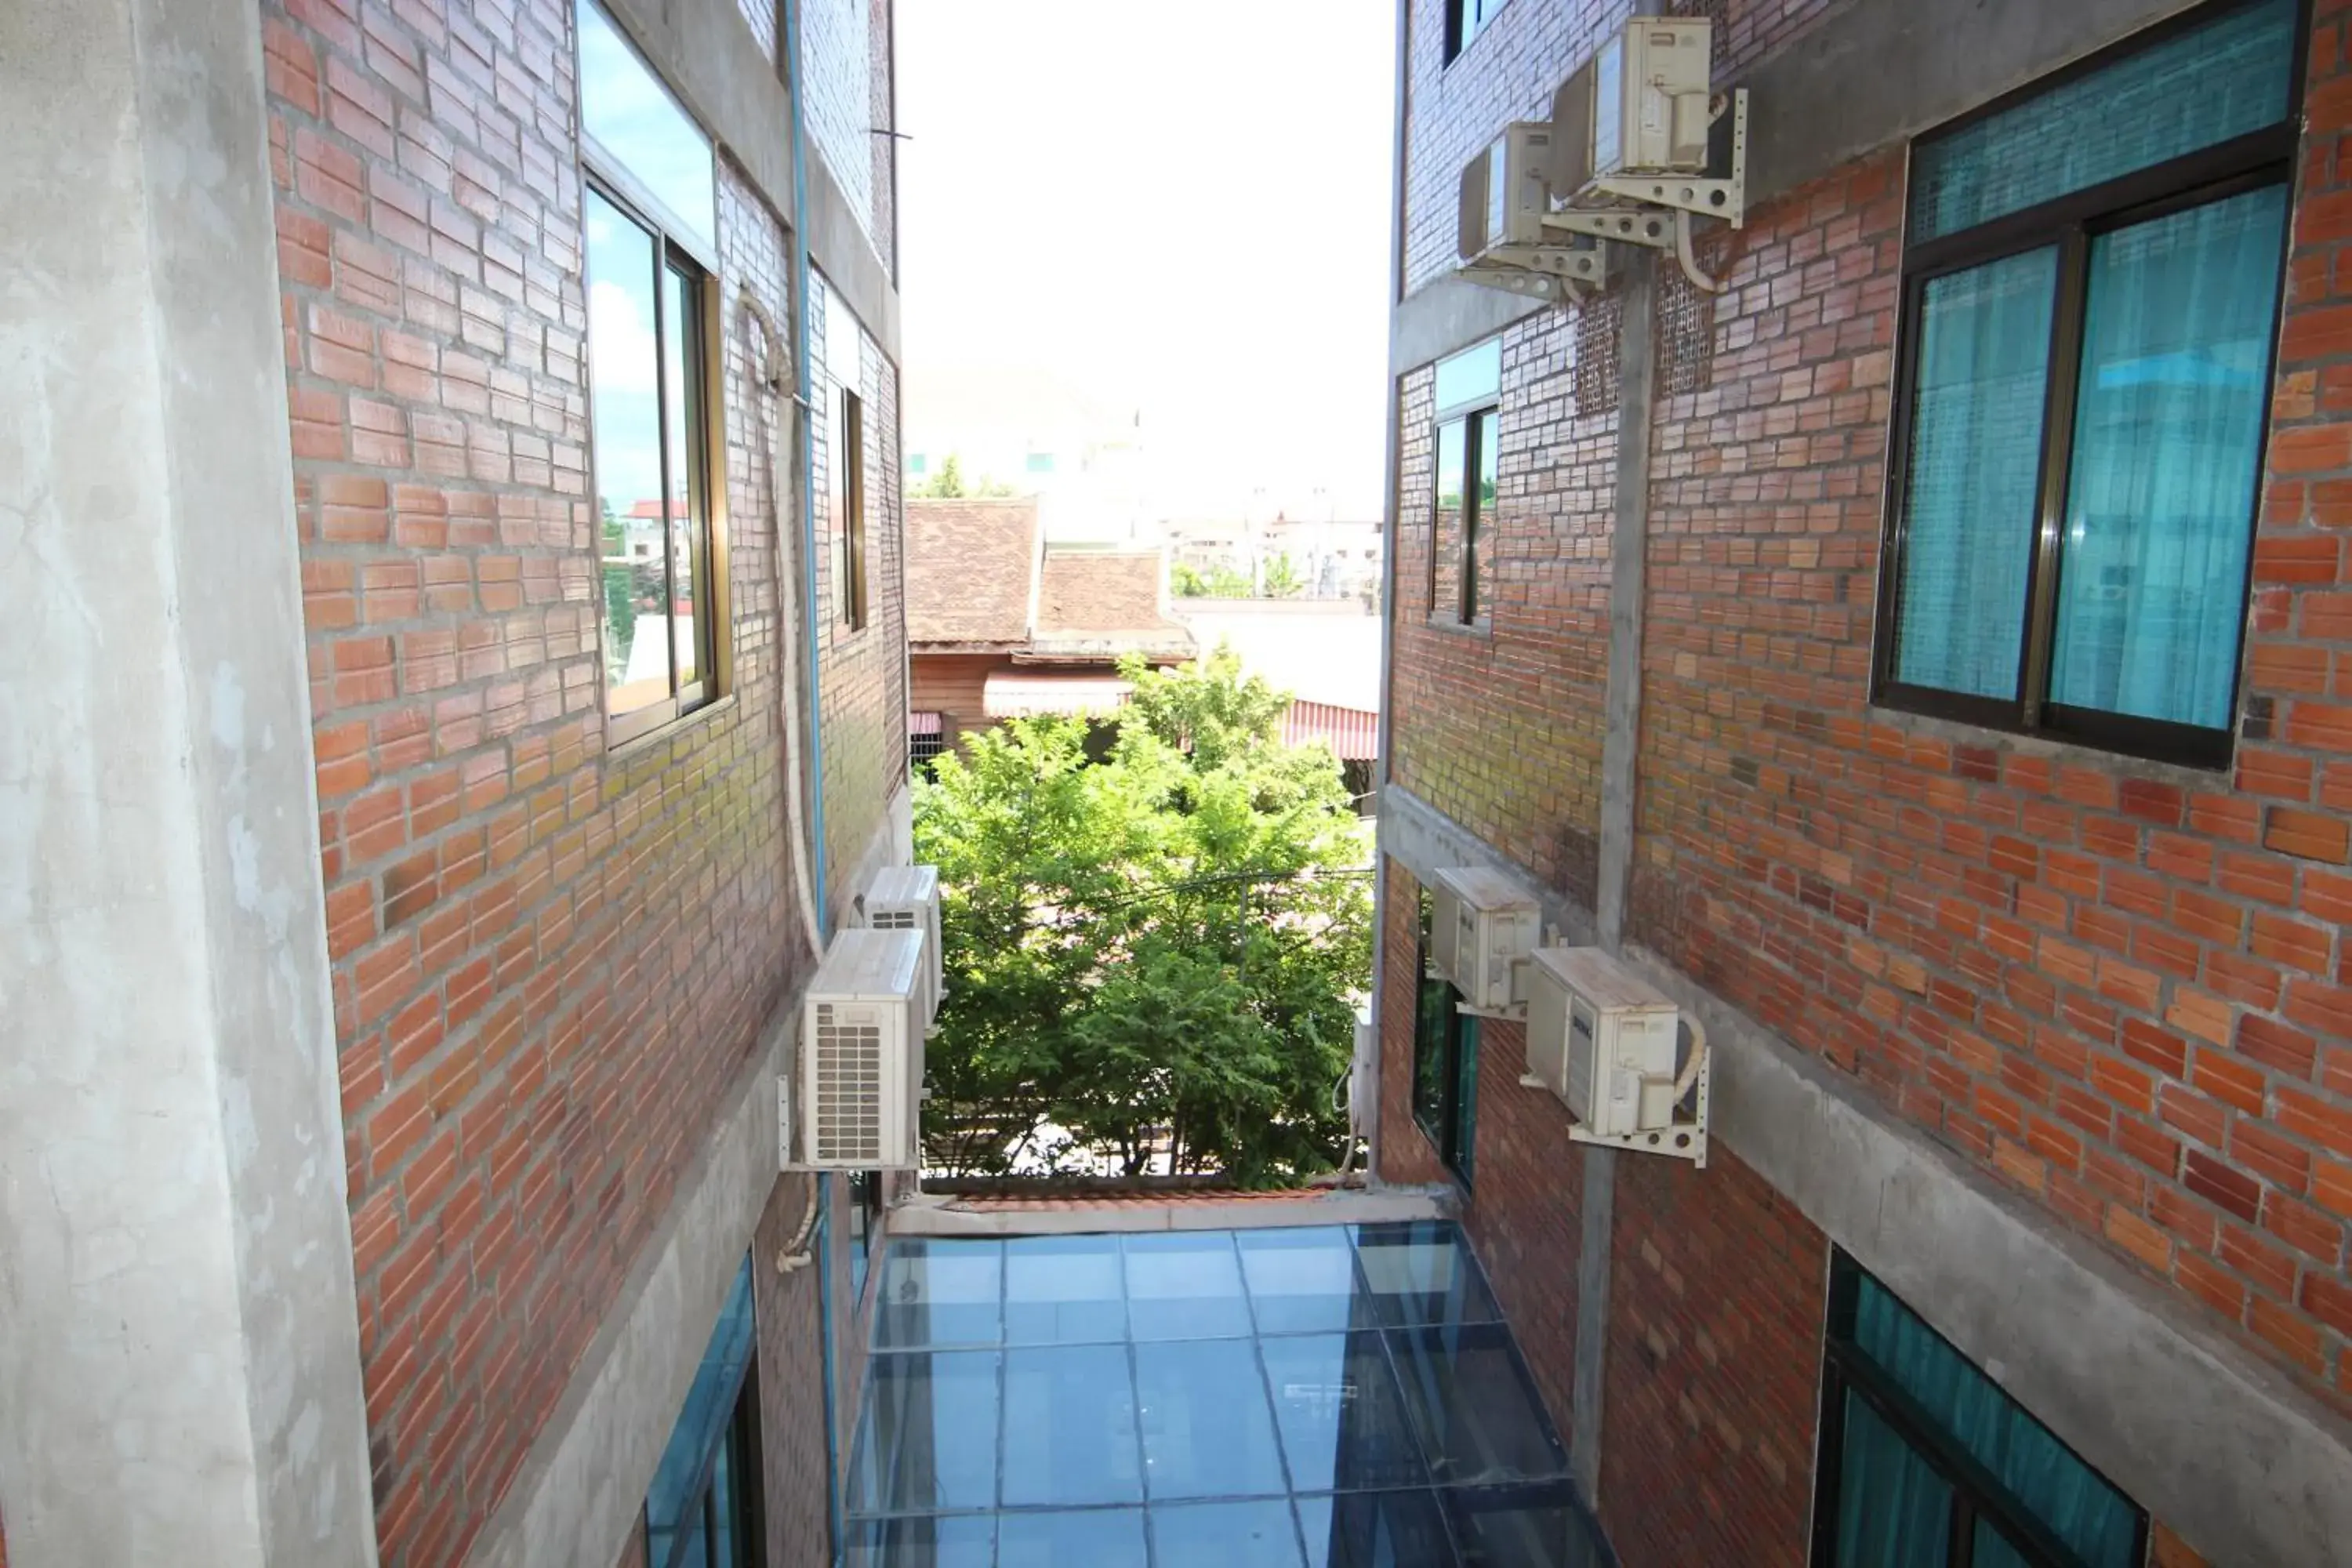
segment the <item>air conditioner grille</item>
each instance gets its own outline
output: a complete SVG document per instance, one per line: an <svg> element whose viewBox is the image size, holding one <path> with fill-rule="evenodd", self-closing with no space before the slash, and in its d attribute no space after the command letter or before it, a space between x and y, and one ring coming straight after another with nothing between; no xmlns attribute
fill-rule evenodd
<svg viewBox="0 0 2352 1568"><path fill-rule="evenodd" d="M1582 997L1571 994L1569 1003L1569 1039L1564 1082L1571 1112L1581 1121L1589 1123L1593 1120L1593 1079L1597 1045L1598 1017Z"/></svg>
<svg viewBox="0 0 2352 1568"><path fill-rule="evenodd" d="M813 1156L824 1163L881 1163L882 1121L883 1033L878 1016L873 1008L844 1008L829 1004L817 1005Z"/></svg>
<svg viewBox="0 0 2352 1568"><path fill-rule="evenodd" d="M875 909L869 911L868 924L877 929L916 929L919 923L917 911L909 907Z"/></svg>

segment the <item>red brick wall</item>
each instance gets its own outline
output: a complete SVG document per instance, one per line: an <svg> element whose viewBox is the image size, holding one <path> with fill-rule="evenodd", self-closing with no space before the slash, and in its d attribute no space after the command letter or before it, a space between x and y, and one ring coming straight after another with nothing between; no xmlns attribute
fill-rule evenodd
<svg viewBox="0 0 2352 1568"><path fill-rule="evenodd" d="M1715 304L1708 389L1661 400L1654 438L1633 934L2181 1297L2349 1409L2346 1222L2352 1210L2352 958L2340 930L2352 907L2352 605L2343 541L2352 519L2352 304L2337 247L2352 228L2344 142L2352 114L2341 5L2321 5L2266 501L2257 538L2245 727L2234 774L2198 774L1907 719L1867 705L1900 237L1902 153L1874 155L1759 209L1719 253L1731 287ZM1492 643L1413 628L1426 509L1427 377L1406 380L1394 748L1400 779L1553 886L1583 897L1557 847L1593 829L1588 795L1605 655L1597 500L1544 503L1507 518ZM1504 458L1505 486L1592 438L1554 404ZM1507 335L1507 405L1529 395L1513 371L1554 328L1538 317ZM1516 579L1527 595L1572 595L1572 614L1504 615Z"/></svg>
<svg viewBox="0 0 2352 1568"><path fill-rule="evenodd" d="M386 1564L457 1562L495 1509L688 1165L765 1016L807 966L790 925L774 669L776 531L763 455L767 397L751 384L740 314L727 311L728 467L736 697L625 752L607 751L602 719L595 539L587 498L579 203L568 0L461 7L433 0L363 9L351 0L265 0L264 15L324 858L379 1532ZM724 294L749 279L782 315L782 231L730 167L721 171ZM840 746L845 783L879 778L899 721L885 680L842 679L826 711L857 738ZM837 841L862 840L886 792L877 787L835 815ZM895 574L883 574L874 600L895 616ZM893 413L882 395L871 416L879 442Z"/></svg>
<svg viewBox="0 0 2352 1568"><path fill-rule="evenodd" d="M1423 369L1402 380L1394 633L1391 776L1549 881L1589 903L1595 882L1606 675L1608 541L1614 487L1614 414L1577 416L1573 393L1575 336L1570 317L1546 311L1505 334L1496 510L1482 535L1493 574L1486 624L1475 628L1454 624L1449 574L1431 598L1431 542L1435 525L1433 374Z"/></svg>
<svg viewBox="0 0 2352 1568"><path fill-rule="evenodd" d="M1827 1237L1718 1142L1704 1172L1680 1160L1624 1154L1616 1162L1600 1512L1615 1548L1628 1566L1712 1563L1801 1568L1810 1534L1828 1253Z"/></svg>
<svg viewBox="0 0 2352 1568"><path fill-rule="evenodd" d="M845 521L831 504L835 398L824 395L812 430L818 528L818 604L824 607L820 658L829 896L834 910L844 910L857 889L849 885L855 868L882 821L884 805L906 779L906 634L903 591L903 528L896 369L863 331L857 346L830 344L824 280L813 274L810 353L827 378L858 390L863 405L868 615L865 627L853 631L843 617L837 543Z"/></svg>

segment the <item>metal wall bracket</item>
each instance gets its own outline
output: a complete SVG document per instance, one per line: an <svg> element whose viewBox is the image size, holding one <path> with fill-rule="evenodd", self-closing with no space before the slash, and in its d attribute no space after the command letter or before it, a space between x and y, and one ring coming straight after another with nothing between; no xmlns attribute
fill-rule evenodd
<svg viewBox="0 0 2352 1568"><path fill-rule="evenodd" d="M1737 89L1731 96L1730 171L1727 178L1674 175L1612 175L1593 181L1591 191L1609 197L1723 219L1735 228L1743 226L1745 212L1745 174L1748 109L1747 89Z"/></svg>
<svg viewBox="0 0 2352 1568"><path fill-rule="evenodd" d="M1603 247L1589 243L1579 245L1504 245L1493 247L1475 262L1457 268L1457 275L1470 282L1557 302L1578 299L1585 290L1601 288L1607 280L1608 262Z"/></svg>
<svg viewBox="0 0 2352 1568"><path fill-rule="evenodd" d="M1700 1169L1705 1168L1708 1137L1708 1102L1712 1060L1702 1055L1693 1087L1693 1112L1687 1117L1679 1111L1667 1128L1613 1135L1596 1134L1571 1119L1568 1131L1572 1142L1611 1147L1688 1160Z"/></svg>

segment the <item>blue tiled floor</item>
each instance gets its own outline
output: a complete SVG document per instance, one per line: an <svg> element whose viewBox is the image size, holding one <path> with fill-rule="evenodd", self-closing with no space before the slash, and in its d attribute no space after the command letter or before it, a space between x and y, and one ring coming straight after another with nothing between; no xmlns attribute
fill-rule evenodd
<svg viewBox="0 0 2352 1568"><path fill-rule="evenodd" d="M1604 1568L1612 1560L1566 1479L1566 1457L1475 1260L1449 1222L1377 1226L893 1243L885 1260L872 1363L847 1484L851 1568Z"/></svg>

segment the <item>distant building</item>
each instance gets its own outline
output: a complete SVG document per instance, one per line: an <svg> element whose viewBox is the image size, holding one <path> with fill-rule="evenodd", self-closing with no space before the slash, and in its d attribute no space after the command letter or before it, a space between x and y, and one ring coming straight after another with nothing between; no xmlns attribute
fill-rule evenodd
<svg viewBox="0 0 2352 1568"><path fill-rule="evenodd" d="M1378 520L1307 520L1278 515L1262 521L1241 518L1165 521L1158 530L1171 560L1205 574L1222 566L1260 584L1277 559L1286 556L1300 585L1300 597L1377 599L1381 577L1383 524Z"/></svg>
<svg viewBox="0 0 2352 1568"><path fill-rule="evenodd" d="M1108 714L1124 701L1128 688L1116 675L1118 662L1130 653L1165 665L1189 660L1197 649L1191 632L1169 615L1166 561L1162 552L1076 547L1049 542L1039 499L910 499L907 503L906 589L909 610L910 736L918 758L939 754L964 733L1010 719L1047 713Z"/></svg>

